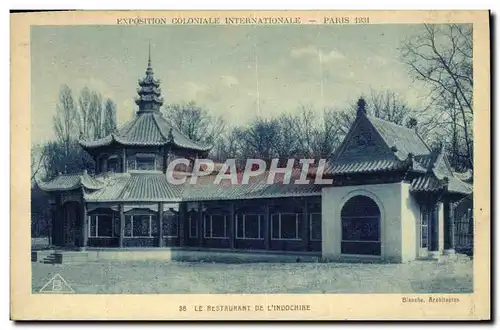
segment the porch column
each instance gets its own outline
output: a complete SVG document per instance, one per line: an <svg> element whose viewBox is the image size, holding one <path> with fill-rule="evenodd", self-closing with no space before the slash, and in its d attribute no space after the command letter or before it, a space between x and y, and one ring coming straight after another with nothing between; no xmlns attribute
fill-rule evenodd
<svg viewBox="0 0 500 330"><path fill-rule="evenodd" d="M124 245L125 225L124 205L125 204L121 203L120 203L119 206L120 225L119 247L122 248Z"/></svg>
<svg viewBox="0 0 500 330"><path fill-rule="evenodd" d="M64 245L64 224L61 203L61 199L60 194L57 194L55 199L54 210L54 226L53 231L54 241L54 245L60 246Z"/></svg>
<svg viewBox="0 0 500 330"><path fill-rule="evenodd" d="M309 240L310 236L309 229L309 218L308 207L308 203L307 199L304 199L303 205L301 233L301 237L303 242L303 250L306 251L309 249Z"/></svg>
<svg viewBox="0 0 500 330"><path fill-rule="evenodd" d="M158 205L158 213L157 217L158 217L157 221L158 225L158 246L161 247L163 246L163 209L164 205L163 202L159 202Z"/></svg>
<svg viewBox="0 0 500 330"><path fill-rule="evenodd" d="M82 232L81 234L82 240L81 245L81 249L85 250L88 244L88 223L87 208L86 204L82 199L82 221L81 219L82 224L81 228Z"/></svg>
<svg viewBox="0 0 500 330"><path fill-rule="evenodd" d="M445 201L444 206L444 254L455 254L455 233L454 216L454 212L453 205L451 201Z"/></svg>
<svg viewBox="0 0 500 330"><path fill-rule="evenodd" d="M55 201L49 201L49 213L51 221L50 230L50 245L54 245L55 243L55 237L56 229L55 231L56 223L56 215L57 217L56 210L56 205Z"/></svg>
<svg viewBox="0 0 500 330"><path fill-rule="evenodd" d="M127 172L127 163L126 154L126 150L124 147L122 150L122 171L123 173Z"/></svg>
<svg viewBox="0 0 500 330"><path fill-rule="evenodd" d="M168 162L170 150L170 146L166 145L168 146L164 146L163 155L163 167L162 169L163 173L166 173L168 166Z"/></svg>
<svg viewBox="0 0 500 330"><path fill-rule="evenodd" d="M230 249L234 249L235 247L235 211L234 202L231 202L230 209L230 219L228 229L229 243L229 247Z"/></svg>
<svg viewBox="0 0 500 330"><path fill-rule="evenodd" d="M269 202L267 202L265 207L264 222L264 248L267 250L271 249L270 248L270 207Z"/></svg>
<svg viewBox="0 0 500 330"><path fill-rule="evenodd" d="M437 258L439 255L439 223L438 216L439 209L437 201L433 201L429 203L428 213L429 211L429 247L428 249L430 257Z"/></svg>
<svg viewBox="0 0 500 330"><path fill-rule="evenodd" d="M179 246L183 246L185 245L186 235L185 227L187 219L186 204L184 203L180 203L179 208L178 218L179 230Z"/></svg>
<svg viewBox="0 0 500 330"><path fill-rule="evenodd" d="M201 203L198 203L198 228L200 229L199 238L199 246L202 247L204 242L204 230L203 211L203 203L199 202Z"/></svg>

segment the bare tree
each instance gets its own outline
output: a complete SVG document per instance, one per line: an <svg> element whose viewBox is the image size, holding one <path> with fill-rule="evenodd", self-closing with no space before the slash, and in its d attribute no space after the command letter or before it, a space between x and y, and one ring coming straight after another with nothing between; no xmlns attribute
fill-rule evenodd
<svg viewBox="0 0 500 330"><path fill-rule="evenodd" d="M473 57L472 26L455 24L445 25L427 25L423 27L422 33L406 40L401 50L401 58L408 66L410 73L414 78L423 82L430 88L430 103L436 111L435 116L439 116L439 128L450 133L444 135L451 137L452 141L446 141L454 146L455 158L463 158L468 168L473 168L473 143L472 128L473 106L472 98L473 94L472 57ZM465 155L461 154L459 145L462 140Z"/></svg>
<svg viewBox="0 0 500 330"><path fill-rule="evenodd" d="M193 101L186 104L169 104L164 109L165 117L182 132L192 140L213 144L214 145L226 128L225 122L221 116L214 116L210 114L208 110L197 106L195 102Z"/></svg>
<svg viewBox="0 0 500 330"><path fill-rule="evenodd" d="M408 106L408 104L395 92L388 90L382 92L378 91L372 90L370 99L368 101L369 110L374 116L400 125L406 125L409 119L415 115L416 111Z"/></svg>
<svg viewBox="0 0 500 330"><path fill-rule="evenodd" d="M296 133L296 129L299 125L295 122L297 121L297 116L293 116L289 114L282 114L277 118L277 122L279 126L279 138L276 142L275 146L277 154L282 158L287 157L296 157L299 152L299 142Z"/></svg>
<svg viewBox="0 0 500 330"><path fill-rule="evenodd" d="M84 87L80 94L78 102L79 104L79 113L78 120L80 128L80 132L81 138L87 139L90 137L89 128L90 130L89 123L90 107L91 99L92 95L88 87Z"/></svg>
<svg viewBox="0 0 500 330"><path fill-rule="evenodd" d="M44 148L43 148L38 145L36 145L31 148L30 158L31 164L31 183L33 184L35 179L39 173L43 166L44 158L45 157Z"/></svg>
<svg viewBox="0 0 500 330"><path fill-rule="evenodd" d="M57 138L64 146L64 151L66 155L68 155L71 141L75 136L75 130L77 123L77 112L71 89L67 85L63 85L60 90L59 97L59 101L56 107L56 114L53 119L53 127Z"/></svg>
<svg viewBox="0 0 500 330"><path fill-rule="evenodd" d="M241 138L246 144L246 158L259 158L268 161L277 156L276 147L280 137L280 129L278 121L275 119L269 119L257 118L245 129L238 132Z"/></svg>
<svg viewBox="0 0 500 330"><path fill-rule="evenodd" d="M91 95L89 106L89 111L88 115L89 121L89 135L91 135L93 139L97 139L103 137L103 106L102 97L100 93L93 91Z"/></svg>

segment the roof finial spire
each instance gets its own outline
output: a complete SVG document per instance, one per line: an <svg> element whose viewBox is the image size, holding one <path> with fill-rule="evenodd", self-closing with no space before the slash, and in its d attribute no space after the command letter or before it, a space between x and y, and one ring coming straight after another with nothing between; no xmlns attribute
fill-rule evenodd
<svg viewBox="0 0 500 330"><path fill-rule="evenodd" d="M149 44L148 59L148 68L151 68L151 43L149 38L149 42L148 40Z"/></svg>

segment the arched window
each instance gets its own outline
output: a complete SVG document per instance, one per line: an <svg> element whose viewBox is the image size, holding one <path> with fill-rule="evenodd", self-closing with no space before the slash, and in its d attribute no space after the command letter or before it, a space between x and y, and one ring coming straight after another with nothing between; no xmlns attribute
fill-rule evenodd
<svg viewBox="0 0 500 330"><path fill-rule="evenodd" d="M351 198L345 203L341 211L342 230L341 253L346 254L381 255L380 228L380 211L377 204L369 197L359 195Z"/></svg>

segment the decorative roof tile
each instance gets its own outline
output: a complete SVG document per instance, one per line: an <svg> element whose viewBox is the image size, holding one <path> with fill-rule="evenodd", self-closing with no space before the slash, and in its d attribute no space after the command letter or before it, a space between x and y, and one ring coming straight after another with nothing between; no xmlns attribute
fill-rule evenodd
<svg viewBox="0 0 500 330"><path fill-rule="evenodd" d="M339 162L329 163L325 169L325 173L336 175L344 174L363 173L389 171L401 169L408 165L404 162L395 159L382 159L378 160L365 160L349 162Z"/></svg>
<svg viewBox="0 0 500 330"><path fill-rule="evenodd" d="M119 128L117 132L109 135L104 138L93 141L80 140L80 144L85 148L94 148L111 145L115 141L120 144L131 146L161 146L171 143L180 148L190 149L200 151L208 151L213 147L210 145L193 141L186 136L163 117L162 113L148 112L137 115L135 119Z"/></svg>
<svg viewBox="0 0 500 330"><path fill-rule="evenodd" d="M47 182L37 182L38 186L44 191L57 191L72 190L80 187L80 174L62 174Z"/></svg>
<svg viewBox="0 0 500 330"><path fill-rule="evenodd" d="M132 174L129 180L125 186L120 197L121 200L145 201L173 201L180 200L181 196L181 187L168 182L166 175L162 173L156 174Z"/></svg>
<svg viewBox="0 0 500 330"><path fill-rule="evenodd" d="M415 178L412 182L410 188L411 191L416 192L434 192L445 189L445 184L431 175L425 175Z"/></svg>

